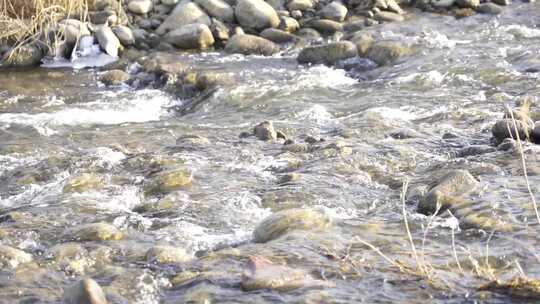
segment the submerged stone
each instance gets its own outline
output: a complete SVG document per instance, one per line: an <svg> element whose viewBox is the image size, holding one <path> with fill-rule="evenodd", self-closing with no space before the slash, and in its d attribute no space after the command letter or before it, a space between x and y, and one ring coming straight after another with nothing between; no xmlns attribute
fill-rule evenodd
<svg viewBox="0 0 540 304"><path fill-rule="evenodd" d="M4 245L0 245L0 265L5 268L15 268L22 264L31 262L33 259L32 255L23 251L19 249Z"/></svg>
<svg viewBox="0 0 540 304"><path fill-rule="evenodd" d="M97 282L90 278L86 278L63 290L65 291L62 299L64 304L107 304L107 300L103 291L101 287Z"/></svg>
<svg viewBox="0 0 540 304"><path fill-rule="evenodd" d="M246 267L247 268L242 277L241 285L243 290L248 291L263 289L271 289L281 291L287 291L307 287L334 287L335 285L330 282L315 279L305 271L281 265L276 265L266 258L258 256L249 257Z"/></svg>
<svg viewBox="0 0 540 304"><path fill-rule="evenodd" d="M104 184L101 178L94 174L88 173L84 173L79 175L73 176L67 181L63 188L63 193L68 193L79 192L77 193L85 192L91 190L95 190L103 188Z"/></svg>
<svg viewBox="0 0 540 304"><path fill-rule="evenodd" d="M160 172L154 176L152 180L146 187L146 192L149 194L162 193L166 193L177 190L185 188L192 184L193 176L193 172L186 168L182 167L173 169Z"/></svg>
<svg viewBox="0 0 540 304"><path fill-rule="evenodd" d="M405 55L410 54L411 50L407 47L395 42L385 41L377 42L372 45L367 53L367 58L368 58L376 63L380 66L388 65L394 63L400 58Z"/></svg>
<svg viewBox="0 0 540 304"><path fill-rule="evenodd" d="M263 220L262 222L258 224L253 233L253 241L259 243L264 243L275 239L283 235L292 230L309 230L313 229L318 230L326 230L331 224L331 219L326 215L311 209L288 209L273 214Z"/></svg>
<svg viewBox="0 0 540 304"><path fill-rule="evenodd" d="M113 86L120 85L125 82L129 80L130 76L129 74L121 70L110 70L112 71L108 71L101 75L100 80L101 82L107 86Z"/></svg>
<svg viewBox="0 0 540 304"><path fill-rule="evenodd" d="M92 224L87 224L76 227L71 231L70 235L71 239L79 241L100 241L119 240L123 238L124 236L122 232L118 230L115 226L107 223L90 223Z"/></svg>
<svg viewBox="0 0 540 304"><path fill-rule="evenodd" d="M147 251L146 256L147 261L151 263L165 264L166 263L183 263L191 260L191 256L182 248L171 246L165 246L159 245L151 248Z"/></svg>
<svg viewBox="0 0 540 304"><path fill-rule="evenodd" d="M437 181L436 185L429 189L428 193L420 202L418 208L420 213L429 214L434 213L437 209L438 204L440 204L439 214L450 207L464 201L463 196L473 191L480 183L466 170L454 170L449 172Z"/></svg>

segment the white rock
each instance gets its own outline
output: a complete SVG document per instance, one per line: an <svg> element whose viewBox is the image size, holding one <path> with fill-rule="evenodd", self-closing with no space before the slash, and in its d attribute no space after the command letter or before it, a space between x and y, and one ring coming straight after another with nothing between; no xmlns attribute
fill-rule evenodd
<svg viewBox="0 0 540 304"><path fill-rule="evenodd" d="M128 5L128 10L133 13L136 14L146 14L150 12L153 6L153 4L151 0L132 0Z"/></svg>

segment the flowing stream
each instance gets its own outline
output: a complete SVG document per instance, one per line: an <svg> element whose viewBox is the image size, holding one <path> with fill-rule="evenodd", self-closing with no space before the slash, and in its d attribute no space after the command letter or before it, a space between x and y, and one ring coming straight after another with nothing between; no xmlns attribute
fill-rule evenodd
<svg viewBox="0 0 540 304"><path fill-rule="evenodd" d="M471 145L491 148L491 127L507 105L512 106L526 95L539 96L540 45L540 4L515 2L498 17L479 15L464 19L420 13L402 23L387 23L376 27L376 35L412 46L414 53L398 64L365 71L297 65L295 51L272 57L242 56L217 53L177 55L231 75L235 83L220 88L194 110L182 116L176 109L188 102L158 89L134 89L127 86L108 88L97 82L100 71L63 69L2 70L0 74L0 242L32 254L35 263L0 270L0 303L59 303L64 288L83 276L91 276L103 286L111 303L474 303L509 303L509 296L477 290L492 277L508 279L523 271L529 277L540 277L540 238L519 154L487 148L480 154L459 153ZM430 217L417 213L415 203L408 202L404 208L419 258L413 254L405 228L401 192L403 182L428 179L441 168L468 169L484 186L481 200L502 213L514 228L512 232L496 232L459 228L459 221L449 216ZM260 290L247 293L238 287L246 257L254 254L263 255L336 284L330 288L303 288L290 291ZM307 206L328 214L334 223L326 233L293 232L280 242L260 244L250 242L252 231L261 220L276 211ZM73 227L92 222L111 222L127 236L119 241L87 242L68 267L52 258L53 247L66 242L66 233ZM193 186L167 195L173 207L154 212L140 210L165 198L144 192L152 170L169 163L181 164L193 171ZM310 135L338 148L296 152L283 151L283 141L268 142L238 136L266 119L299 143ZM179 265L153 265L140 258L155 243L184 247L195 260ZM528 143L524 147L532 195L540 202L540 163L536 157L539 147ZM87 191L65 191L68 181L83 174L99 177L103 184ZM375 245L383 255L413 269L430 268L430 275L401 270L359 240ZM177 285L171 278L190 271L207 274L201 278ZM209 139L203 143L186 143L176 139L193 134ZM294 170L301 178L288 183L277 183L282 175Z"/></svg>

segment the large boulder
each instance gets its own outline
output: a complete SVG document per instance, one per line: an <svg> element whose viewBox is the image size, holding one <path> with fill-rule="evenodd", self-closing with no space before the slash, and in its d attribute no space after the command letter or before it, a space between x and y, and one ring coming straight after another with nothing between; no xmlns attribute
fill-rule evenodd
<svg viewBox="0 0 540 304"><path fill-rule="evenodd" d="M120 48L121 48L121 44L119 40L114 33L110 27L103 25L105 26L99 26L95 32L95 35L101 48L109 55L114 57L118 57L118 53Z"/></svg>
<svg viewBox="0 0 540 304"><path fill-rule="evenodd" d="M410 53L411 52L410 48L404 46L398 43L389 41L375 42L369 49L367 55L368 58L376 63L380 66L388 65L393 63L397 61L401 57Z"/></svg>
<svg viewBox="0 0 540 304"><path fill-rule="evenodd" d="M262 0L238 0L235 10L235 15L238 22L242 27L260 31L270 27L275 28L279 26L280 20L278 15L272 6Z"/></svg>
<svg viewBox="0 0 540 304"><path fill-rule="evenodd" d="M171 13L164 21L156 30L156 34L161 35L165 34L167 31L172 30L178 29L184 26L189 24L200 23L209 26L211 25L211 20L209 16L195 3L191 2L180 2Z"/></svg>
<svg viewBox="0 0 540 304"><path fill-rule="evenodd" d="M86 278L82 280L65 289L62 299L62 303L69 304L107 304L106 297L101 287L97 282L90 278Z"/></svg>
<svg viewBox="0 0 540 304"><path fill-rule="evenodd" d="M323 230L328 228L331 223L331 219L326 215L311 209L288 209L273 214L266 218L260 223L258 224L253 233L253 241L259 243L264 243L275 239L293 230Z"/></svg>
<svg viewBox="0 0 540 304"><path fill-rule="evenodd" d="M264 121L255 126L253 130L253 134L260 140L266 141L275 140L277 139L277 133L274 128L273 123L270 121Z"/></svg>
<svg viewBox="0 0 540 304"><path fill-rule="evenodd" d="M200 6L211 16L225 22L230 23L234 23L234 9L226 2L222 0L194 0Z"/></svg>
<svg viewBox="0 0 540 304"><path fill-rule="evenodd" d="M347 8L341 3L336 1L334 1L325 6L320 12L321 17L325 19L333 20L338 22L342 22L345 18L348 12Z"/></svg>
<svg viewBox="0 0 540 304"><path fill-rule="evenodd" d="M236 34L229 39L225 47L225 51L228 53L236 53L246 55L260 55L269 56L278 52L279 48L276 44L266 39L252 35L242 34Z"/></svg>
<svg viewBox="0 0 540 304"><path fill-rule="evenodd" d="M328 64L332 65L339 61L357 56L357 49L356 45L348 41L342 41L320 46L313 46L304 48L299 54L297 59L299 63L324 64Z"/></svg>
<svg viewBox="0 0 540 304"><path fill-rule="evenodd" d="M186 49L204 49L209 47L214 44L214 39L209 27L204 24L197 23L193 24L186 25L178 29L172 31L168 33L165 37L165 41L179 48Z"/></svg>

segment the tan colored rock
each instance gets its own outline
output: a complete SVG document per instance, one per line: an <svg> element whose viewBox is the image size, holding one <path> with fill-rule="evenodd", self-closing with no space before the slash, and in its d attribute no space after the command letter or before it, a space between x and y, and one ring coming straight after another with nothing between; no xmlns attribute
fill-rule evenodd
<svg viewBox="0 0 540 304"><path fill-rule="evenodd" d="M309 230L313 229L318 230L323 230L328 228L331 224L331 219L326 215L311 209L288 209L273 214L266 218L260 223L258 224L253 233L253 241L259 243L264 243L275 239L283 235L292 230Z"/></svg>

